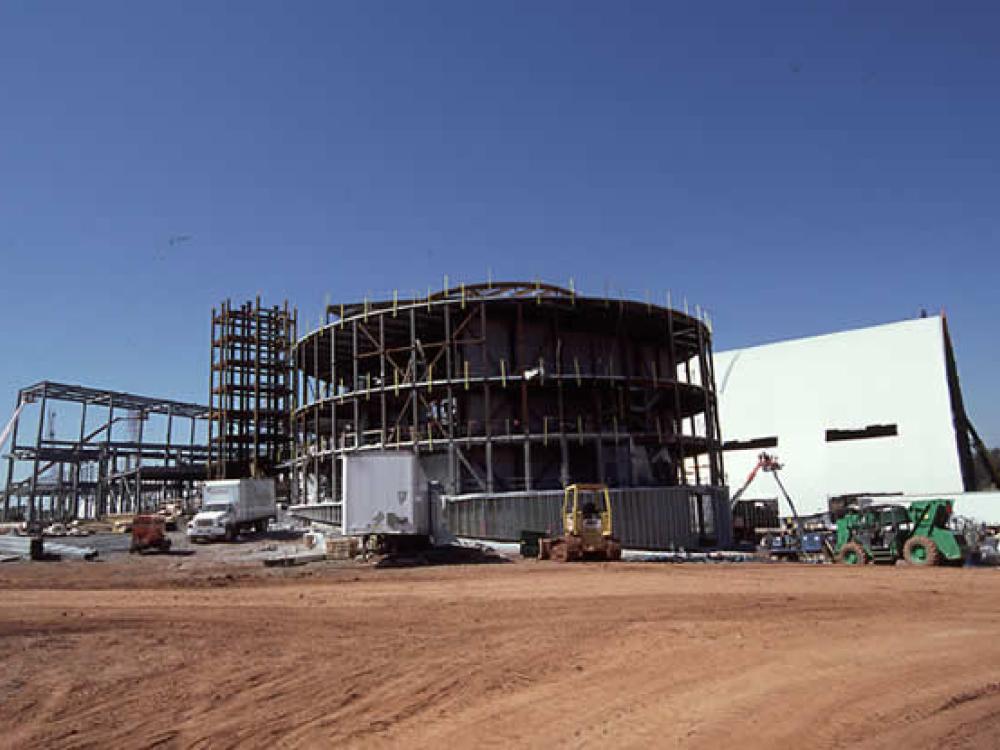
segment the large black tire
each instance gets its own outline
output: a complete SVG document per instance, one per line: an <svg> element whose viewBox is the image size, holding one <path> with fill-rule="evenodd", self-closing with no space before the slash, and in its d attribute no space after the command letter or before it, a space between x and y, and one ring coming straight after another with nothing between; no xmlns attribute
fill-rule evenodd
<svg viewBox="0 0 1000 750"><path fill-rule="evenodd" d="M606 549L606 559L610 561L617 561L621 559L622 553L621 545L617 542L609 539Z"/></svg>
<svg viewBox="0 0 1000 750"><path fill-rule="evenodd" d="M907 563L915 565L925 565L929 566L936 565L940 562L940 553L934 541L925 536L919 535L912 537L906 541L903 550L903 557Z"/></svg>
<svg viewBox="0 0 1000 750"><path fill-rule="evenodd" d="M545 560L550 559L551 555L552 540L548 538L542 538L538 540L538 553L537 558L540 560Z"/></svg>
<svg viewBox="0 0 1000 750"><path fill-rule="evenodd" d="M846 565L863 565L867 563L868 559L863 546L856 542L851 541L844 544L837 555L837 562Z"/></svg>
<svg viewBox="0 0 1000 750"><path fill-rule="evenodd" d="M235 542L237 535L237 531L234 525L228 525L225 530L225 538L224 536L226 542Z"/></svg>

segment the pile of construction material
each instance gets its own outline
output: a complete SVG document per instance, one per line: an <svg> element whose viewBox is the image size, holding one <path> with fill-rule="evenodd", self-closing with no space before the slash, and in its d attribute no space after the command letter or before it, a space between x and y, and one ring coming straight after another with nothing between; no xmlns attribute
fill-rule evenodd
<svg viewBox="0 0 1000 750"><path fill-rule="evenodd" d="M324 532L311 531L304 534L302 539L304 549L298 549L267 557L263 561L265 566L272 567L289 567L327 560L350 560L357 556L361 549L360 540L356 537L326 535Z"/></svg>
<svg viewBox="0 0 1000 750"><path fill-rule="evenodd" d="M87 560L94 560L98 554L97 549L55 542L40 535L31 536L12 534L2 534L0 538L0 562L6 562L20 560L60 560L64 559Z"/></svg>

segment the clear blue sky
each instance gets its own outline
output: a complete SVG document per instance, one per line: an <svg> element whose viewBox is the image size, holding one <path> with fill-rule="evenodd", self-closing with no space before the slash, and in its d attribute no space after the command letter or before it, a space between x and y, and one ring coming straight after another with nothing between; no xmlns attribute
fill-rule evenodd
<svg viewBox="0 0 1000 750"><path fill-rule="evenodd" d="M817 11L813 3L435 2L8 2L0 9L0 412L12 410L17 387L46 377L205 402L210 308L225 296L291 300L307 318L318 318L325 298L340 300L461 280L539 277L599 294L605 288L689 297L713 312L718 349L890 321L946 307L955 337L962 380L973 417L993 444L1000 444L1000 399L996 399L1000 260L1000 8L996 3L834 2Z"/></svg>

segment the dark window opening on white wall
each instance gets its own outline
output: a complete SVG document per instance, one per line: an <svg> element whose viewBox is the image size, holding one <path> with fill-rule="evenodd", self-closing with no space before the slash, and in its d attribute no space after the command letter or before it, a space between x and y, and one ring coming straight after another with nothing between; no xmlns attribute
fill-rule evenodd
<svg viewBox="0 0 1000 750"><path fill-rule="evenodd" d="M862 429L830 429L826 430L826 442L832 442L898 436L897 424L887 424L885 425L870 425Z"/></svg>
<svg viewBox="0 0 1000 750"><path fill-rule="evenodd" d="M748 440L737 440L724 442L723 446L723 450L740 450L770 448L778 447L778 438L774 436L750 439Z"/></svg>

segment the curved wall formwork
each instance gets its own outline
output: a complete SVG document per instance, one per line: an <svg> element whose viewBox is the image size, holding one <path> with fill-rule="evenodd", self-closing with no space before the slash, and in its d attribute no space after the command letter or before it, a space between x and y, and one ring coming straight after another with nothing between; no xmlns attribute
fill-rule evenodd
<svg viewBox="0 0 1000 750"><path fill-rule="evenodd" d="M560 489L571 482L604 482L614 488L697 487L716 494L723 476L709 327L692 315L644 302L583 297L563 288L534 283L494 283L454 288L420 299L383 301L328 307L327 324L299 339L294 348L293 457L291 463L292 503L341 503L341 458L364 451L401 450L416 452L425 476L439 483L444 498L478 498L482 503ZM509 537L486 529L485 536Z"/></svg>

